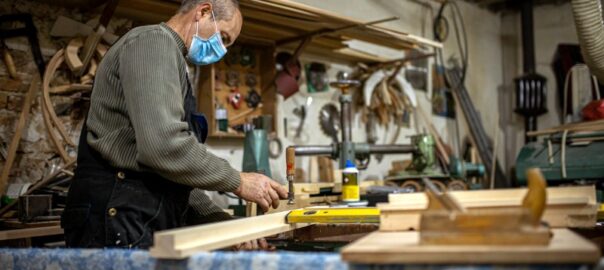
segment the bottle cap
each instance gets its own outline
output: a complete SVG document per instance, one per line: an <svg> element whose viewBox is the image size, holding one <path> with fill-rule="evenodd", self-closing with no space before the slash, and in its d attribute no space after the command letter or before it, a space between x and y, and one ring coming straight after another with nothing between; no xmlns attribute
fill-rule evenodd
<svg viewBox="0 0 604 270"><path fill-rule="evenodd" d="M355 164L350 160L346 160L346 163L345 168L356 168Z"/></svg>

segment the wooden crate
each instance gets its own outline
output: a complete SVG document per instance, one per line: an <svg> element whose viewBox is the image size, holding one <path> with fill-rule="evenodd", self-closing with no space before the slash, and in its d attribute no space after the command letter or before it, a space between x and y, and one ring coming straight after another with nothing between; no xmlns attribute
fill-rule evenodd
<svg viewBox="0 0 604 270"><path fill-rule="evenodd" d="M255 74L257 83L254 89L261 95L263 107L256 110L243 119L249 119L261 115L272 115L273 119L273 127L275 127L277 122L276 115L276 91L275 87L266 87L271 84L275 74L274 47L249 44L243 44L237 43L228 49L227 55L219 62L215 64L201 67L201 71L197 98L198 100L198 110L206 115L209 126L208 138L244 138L244 134L235 132L230 128L233 124L229 123L229 132L223 132L219 131L215 115L217 106L220 104L227 109L228 116L233 116L250 109L245 102L245 98L250 89L245 82L247 74ZM239 84L238 89L242 97L242 103L240 108L236 109L228 103L227 99L230 92L231 87L226 84L226 75L229 70L239 72ZM244 67L240 64L227 64L228 59L235 59L234 55L238 55L243 48L251 50L255 58L255 65L252 67ZM231 63L235 61L228 61Z"/></svg>

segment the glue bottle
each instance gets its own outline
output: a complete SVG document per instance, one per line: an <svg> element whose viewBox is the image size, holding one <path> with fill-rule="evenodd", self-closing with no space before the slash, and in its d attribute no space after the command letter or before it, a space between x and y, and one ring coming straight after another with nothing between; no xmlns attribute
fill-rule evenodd
<svg viewBox="0 0 604 270"><path fill-rule="evenodd" d="M228 123L227 110L222 106L220 104L216 110L216 112L215 117L217 122L218 130L223 132L227 132L228 130Z"/></svg>
<svg viewBox="0 0 604 270"><path fill-rule="evenodd" d="M346 164L345 168L342 172L342 200L345 202L356 202L360 201L360 194L359 183L358 178L359 172L354 163L350 160L346 160Z"/></svg>

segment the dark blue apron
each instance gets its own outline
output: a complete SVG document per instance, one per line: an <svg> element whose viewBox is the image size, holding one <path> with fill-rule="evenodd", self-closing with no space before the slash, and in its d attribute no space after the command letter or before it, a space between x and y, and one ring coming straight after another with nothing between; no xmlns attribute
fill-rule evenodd
<svg viewBox="0 0 604 270"><path fill-rule="evenodd" d="M185 225L189 196L192 188L168 180L155 173L145 173L126 170L113 167L88 145L86 138L87 132L86 123L82 129L79 144L77 165L67 198L66 207L61 219L61 224L65 232L66 246L71 247L96 248L101 247L147 248L153 244L152 234L156 231L180 227ZM196 101L189 82L184 102L185 117L190 129L201 143L205 142L207 135L207 123L203 114L196 113Z"/></svg>

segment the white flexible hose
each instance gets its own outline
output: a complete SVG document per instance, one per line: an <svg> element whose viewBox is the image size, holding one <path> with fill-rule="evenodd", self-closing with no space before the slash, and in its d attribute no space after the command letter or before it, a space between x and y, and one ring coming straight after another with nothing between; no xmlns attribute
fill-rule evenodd
<svg viewBox="0 0 604 270"><path fill-rule="evenodd" d="M599 0L572 0L571 3L577 31L582 51L585 61L590 68L591 72L597 77L600 83L604 84L604 22L602 16L602 7Z"/></svg>

